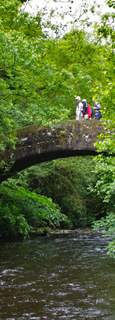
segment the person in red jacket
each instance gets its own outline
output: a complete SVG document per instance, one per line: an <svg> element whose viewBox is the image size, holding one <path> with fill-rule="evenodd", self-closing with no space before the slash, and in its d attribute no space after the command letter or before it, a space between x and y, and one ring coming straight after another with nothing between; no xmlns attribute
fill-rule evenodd
<svg viewBox="0 0 115 320"><path fill-rule="evenodd" d="M91 113L91 108L89 104L87 104L87 107L88 119L91 119L92 111Z"/></svg>

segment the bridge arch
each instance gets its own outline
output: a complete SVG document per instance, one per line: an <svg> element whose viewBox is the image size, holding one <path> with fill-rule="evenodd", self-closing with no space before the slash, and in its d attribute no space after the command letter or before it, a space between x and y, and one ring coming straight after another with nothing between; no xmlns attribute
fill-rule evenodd
<svg viewBox="0 0 115 320"><path fill-rule="evenodd" d="M61 124L52 125L52 128L48 127L40 127L40 124L21 128L17 132L17 137L18 139L15 150L12 150L7 148L5 154L5 159L6 163L13 163L10 168L9 172L5 173L5 172L1 170L0 175L0 182L4 181L9 177L18 172L31 166L42 162L49 161L55 159L68 157L79 156L86 156L91 155L95 156L97 154L96 149L93 142L99 141L98 135L104 132L103 121L88 120L82 121L84 120L79 121L73 120L75 121L67 121Z"/></svg>

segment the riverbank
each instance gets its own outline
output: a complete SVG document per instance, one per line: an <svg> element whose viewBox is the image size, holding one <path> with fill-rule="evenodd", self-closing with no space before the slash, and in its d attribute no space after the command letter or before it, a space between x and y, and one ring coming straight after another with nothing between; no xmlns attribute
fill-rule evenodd
<svg viewBox="0 0 115 320"><path fill-rule="evenodd" d="M25 238L21 235L16 236L12 235L11 235L8 237L1 237L0 239L0 243L4 242L15 241L13 242L18 241L20 241L38 238L41 237L47 237L51 235L64 235L86 233L95 233L104 234L106 231L105 230L95 231L91 228L80 228L76 229L66 229L56 230L52 230L49 232L48 232L45 230L44 232L40 232L30 233L28 237L26 238Z"/></svg>

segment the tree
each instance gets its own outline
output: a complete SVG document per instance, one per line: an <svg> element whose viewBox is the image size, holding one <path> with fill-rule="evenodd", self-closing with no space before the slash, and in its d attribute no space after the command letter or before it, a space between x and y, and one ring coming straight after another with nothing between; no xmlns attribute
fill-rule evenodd
<svg viewBox="0 0 115 320"><path fill-rule="evenodd" d="M48 123L48 119L53 120L53 112L55 115L55 119L57 111L56 108L58 102L55 102L54 110L51 110L52 103L50 101L52 95L56 84L56 91L63 91L63 84L59 73L54 66L50 66L46 57L45 50L46 52L46 43L44 39L44 34L41 39L41 32L39 14L36 18L30 17L25 13L19 11L20 1L10 1L12 2L5 1L0 7L1 16L2 16L1 22L0 39L1 50L0 65L0 99L1 103L0 118L1 127L0 132L1 141L0 145L0 149L3 153L7 145L14 148L16 140L16 129L18 127L38 122L44 124ZM62 118L68 115L67 109L64 110L63 105L61 106L62 112Z"/></svg>
<svg viewBox="0 0 115 320"><path fill-rule="evenodd" d="M1 106L0 117L1 129L0 133L1 139L0 149L3 154L7 144L10 147L15 147L16 139L16 129L19 127L36 123L43 125L50 125L53 121L58 122L68 118L75 114L75 102L74 98L77 92L84 98L85 97L91 104L91 98L93 94L100 95L103 102L105 98L100 91L106 86L104 93L112 77L109 73L110 68L109 53L109 49L104 50L102 45L94 45L84 31L78 30L73 30L61 38L52 39L43 33L40 11L33 17L26 12L22 11L21 5L20 1L9 1L5 0L0 6L1 20L0 41L2 52L0 59L0 96ZM111 71L113 66L113 61L111 61ZM108 59L106 57L107 53Z"/></svg>
<svg viewBox="0 0 115 320"><path fill-rule="evenodd" d="M115 18L115 13L113 12L110 14L106 14L102 16L101 26L98 26L97 31L97 36L103 38L105 42L105 46L104 50L105 50L107 66L109 62L109 68L107 67L106 72L106 79L104 89L102 95L102 99L105 104L106 102L106 107L103 114L108 121L105 123L106 133L100 137L100 145L96 144L98 152L107 151L109 156L105 159L102 155L95 158L96 165L95 169L98 177L95 189L97 193L97 196L101 197L102 202L106 204L107 214L106 218L102 218L100 221L94 222L94 230L106 229L105 236L110 236L115 234L115 161L113 156L115 156L115 95L114 72L114 68L115 56L114 52L115 46L115 28L114 24ZM115 243L114 238L107 248L109 254L115 258ZM111 7L115 7L113 1L107 1L107 4Z"/></svg>

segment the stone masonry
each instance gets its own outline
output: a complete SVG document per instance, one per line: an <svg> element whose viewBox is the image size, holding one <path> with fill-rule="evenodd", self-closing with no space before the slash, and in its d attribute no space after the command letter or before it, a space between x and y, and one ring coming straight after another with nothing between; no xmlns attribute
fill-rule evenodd
<svg viewBox="0 0 115 320"><path fill-rule="evenodd" d="M0 170L0 182L4 181L10 176L28 167L42 162L49 161L53 159L69 157L78 156L96 155L96 147L94 146L94 142L99 141L99 135L104 132L103 122L95 120L83 120L79 121L73 120L71 121L67 121L61 124L52 125L52 128L48 127L40 127L39 125L35 125L21 128L17 132L17 136L18 140L16 146L14 150L7 148L4 157L6 163L10 164L10 168L8 172L4 170Z"/></svg>

